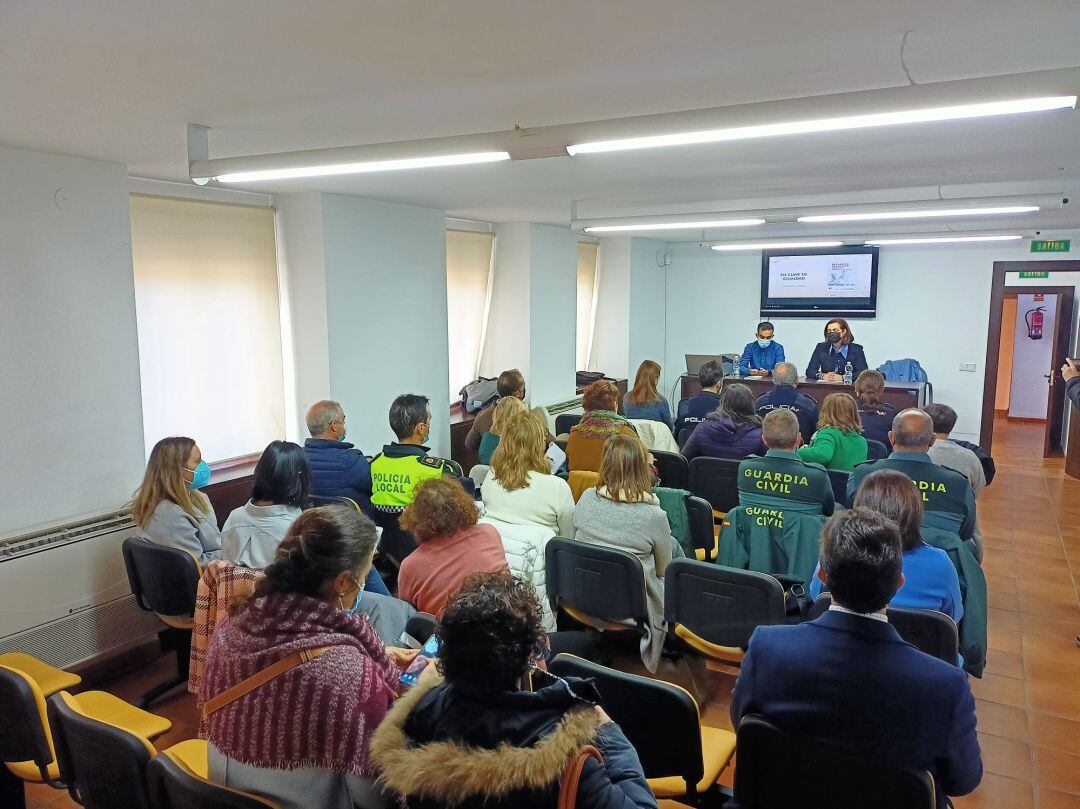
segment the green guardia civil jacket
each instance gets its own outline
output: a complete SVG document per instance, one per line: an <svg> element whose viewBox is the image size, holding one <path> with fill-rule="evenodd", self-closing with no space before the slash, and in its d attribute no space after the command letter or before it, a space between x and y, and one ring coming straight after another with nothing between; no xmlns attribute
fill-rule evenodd
<svg viewBox="0 0 1080 809"><path fill-rule="evenodd" d="M652 491L656 494L660 502L660 506L667 515L671 533L689 558L695 558L695 549L687 512L686 501L691 495L690 491L664 487L654 487Z"/></svg>
<svg viewBox="0 0 1080 809"><path fill-rule="evenodd" d="M821 531L825 521L824 516L750 505L741 505L728 512L724 520L719 543L718 565L771 574L783 574L795 577L808 585L818 562Z"/></svg>
<svg viewBox="0 0 1080 809"><path fill-rule="evenodd" d="M974 554L970 543L961 539L957 533L931 527L924 524L921 534L927 544L945 551L957 569L964 612L958 628L960 652L964 660L964 669L974 676L981 678L985 666L988 645L987 636L987 591L984 573Z"/></svg>
<svg viewBox="0 0 1080 809"><path fill-rule="evenodd" d="M770 450L763 457L751 456L740 462L738 485L740 506L759 506L773 509L829 516L833 513L835 505L833 491L828 474L822 466L804 461L796 453Z"/></svg>

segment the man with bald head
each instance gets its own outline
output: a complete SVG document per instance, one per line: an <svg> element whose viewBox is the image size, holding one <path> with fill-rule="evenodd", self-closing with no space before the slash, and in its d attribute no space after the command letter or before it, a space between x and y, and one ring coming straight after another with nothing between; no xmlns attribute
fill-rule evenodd
<svg viewBox="0 0 1080 809"><path fill-rule="evenodd" d="M330 497L348 497L355 501L366 514L371 515L373 509L371 501L372 486L370 465L363 452L344 440L346 435L346 418L340 402L324 400L312 405L307 412L306 423L311 437L305 441L305 449L312 471L312 494Z"/></svg>
<svg viewBox="0 0 1080 809"><path fill-rule="evenodd" d="M935 464L928 451L935 439L933 419L924 411L915 407L900 412L895 416L889 436L893 451L888 458L858 465L850 476L847 492L848 505L852 503L861 481L869 474L880 469L896 469L911 479L921 496L924 508L924 525L946 531L957 533L963 540L971 539L974 534L976 512L974 496L968 479L962 473Z"/></svg>
<svg viewBox="0 0 1080 809"><path fill-rule="evenodd" d="M774 389L758 398L755 402L756 413L763 419L771 412L778 410L790 411L797 417L803 442L809 444L817 426L819 411L817 402L812 398L796 390L799 378L798 369L793 363L780 362L772 369Z"/></svg>

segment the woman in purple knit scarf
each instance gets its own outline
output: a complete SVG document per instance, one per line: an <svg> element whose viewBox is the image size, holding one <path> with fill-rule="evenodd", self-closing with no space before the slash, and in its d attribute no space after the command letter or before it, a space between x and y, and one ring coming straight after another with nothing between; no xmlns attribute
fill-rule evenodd
<svg viewBox="0 0 1080 809"><path fill-rule="evenodd" d="M416 653L383 646L368 618L352 613L371 563L376 540L374 525L358 512L339 507L309 509L293 523L252 597L234 609L233 614L218 628L210 645L200 699L203 704L277 662L304 650L322 650L318 656L300 664L204 717L202 730L209 743L209 770L212 781L266 797L285 809L317 806L326 809L349 809L382 803L369 777L368 745L372 733L385 716L395 696L401 669Z"/></svg>

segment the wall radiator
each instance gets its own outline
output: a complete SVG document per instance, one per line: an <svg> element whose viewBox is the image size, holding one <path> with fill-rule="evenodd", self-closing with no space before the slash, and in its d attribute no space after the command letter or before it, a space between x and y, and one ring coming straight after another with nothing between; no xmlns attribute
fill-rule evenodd
<svg viewBox="0 0 1080 809"><path fill-rule="evenodd" d="M23 651L61 668L82 663L140 638L152 636L165 627L155 615L138 609L129 587L121 551L122 540L137 533L130 512L112 512L0 540L0 652Z"/></svg>
<svg viewBox="0 0 1080 809"><path fill-rule="evenodd" d="M534 412L540 412L542 416L546 419L549 432L553 435L555 434L555 418L559 415L570 413L573 414L579 414L583 413L582 403L583 399L582 395L578 395L569 399L534 408Z"/></svg>

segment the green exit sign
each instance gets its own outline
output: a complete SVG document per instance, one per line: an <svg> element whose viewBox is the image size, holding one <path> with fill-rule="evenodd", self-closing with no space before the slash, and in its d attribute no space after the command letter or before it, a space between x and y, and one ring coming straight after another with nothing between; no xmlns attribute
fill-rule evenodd
<svg viewBox="0 0 1080 809"><path fill-rule="evenodd" d="M1071 243L1071 240L1031 240L1031 253L1044 253L1069 252Z"/></svg>
<svg viewBox="0 0 1080 809"><path fill-rule="evenodd" d="M1049 272L1047 271L1037 272L1039 271L1029 272L1021 271L1019 274L1020 279L1049 279Z"/></svg>

